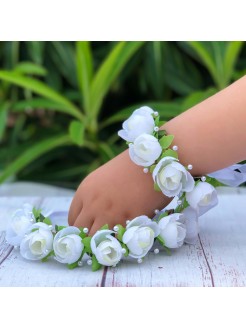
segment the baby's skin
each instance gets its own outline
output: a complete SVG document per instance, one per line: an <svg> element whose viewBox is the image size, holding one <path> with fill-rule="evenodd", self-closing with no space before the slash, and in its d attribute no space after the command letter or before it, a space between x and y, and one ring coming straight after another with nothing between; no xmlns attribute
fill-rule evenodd
<svg viewBox="0 0 246 328"><path fill-rule="evenodd" d="M200 176L223 168L246 159L246 132L245 128L246 118L246 76L235 83L166 123L162 128L175 136L173 143L178 146L179 161L184 165L192 164L194 168L190 171L193 176ZM152 177L150 173L143 173L143 167L134 164L129 158L128 149L90 174L82 182L76 192L69 211L69 224L79 227L87 227L91 236L106 223L111 229L117 224L125 225L125 221L140 215L154 216L154 210L163 208L172 200L159 192L155 191Z"/></svg>

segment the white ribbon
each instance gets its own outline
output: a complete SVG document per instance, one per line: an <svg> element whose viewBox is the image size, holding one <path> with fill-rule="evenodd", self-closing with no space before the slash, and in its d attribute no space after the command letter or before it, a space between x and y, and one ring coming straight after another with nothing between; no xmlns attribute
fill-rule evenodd
<svg viewBox="0 0 246 328"><path fill-rule="evenodd" d="M233 165L228 167L208 174L208 176L216 179L220 182L224 184L232 187L236 187L245 182L246 182L246 164L235 164ZM239 170L237 171L234 170Z"/></svg>

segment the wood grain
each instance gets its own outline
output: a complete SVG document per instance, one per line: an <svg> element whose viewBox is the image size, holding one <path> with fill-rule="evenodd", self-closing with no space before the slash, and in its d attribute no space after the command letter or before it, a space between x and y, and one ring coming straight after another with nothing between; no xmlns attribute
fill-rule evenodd
<svg viewBox="0 0 246 328"><path fill-rule="evenodd" d="M142 264L137 264L135 260L124 260L117 268L106 268L95 273L91 272L89 265L71 270L51 259L46 263L24 260L14 248L5 243L4 234L0 232L0 286L81 286L130 287L139 286L168 287L199 286L209 287L216 286L246 286L246 280L246 193L244 189L234 188L224 188L219 191L219 205L200 218L200 230L199 239L196 245L186 245L179 249L172 252L171 257L162 250L157 256L151 251ZM0 230L4 228L12 212L25 202L29 202L38 206L58 211L59 215L54 218L58 224L67 224L67 217L65 213L69 208L72 197L51 197L47 198L35 197L18 197L8 198L0 197Z"/></svg>

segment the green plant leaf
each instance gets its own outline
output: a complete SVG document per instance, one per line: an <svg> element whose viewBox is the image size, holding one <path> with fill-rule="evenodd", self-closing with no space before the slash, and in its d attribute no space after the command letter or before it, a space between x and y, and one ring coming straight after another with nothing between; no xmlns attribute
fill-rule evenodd
<svg viewBox="0 0 246 328"><path fill-rule="evenodd" d="M168 150L164 151L161 157L161 158L169 156L173 157L177 159L178 159L178 155L177 152L171 149L166 149Z"/></svg>
<svg viewBox="0 0 246 328"><path fill-rule="evenodd" d="M33 75L44 76L47 74L47 70L43 67L37 64L30 62L19 62L15 67L14 71L18 73L25 74L29 74Z"/></svg>
<svg viewBox="0 0 246 328"><path fill-rule="evenodd" d="M160 192L161 192L161 190L157 183L154 183L154 190Z"/></svg>
<svg viewBox="0 0 246 328"><path fill-rule="evenodd" d="M229 84L230 80L232 79L233 71L236 61L239 55L244 43L243 41L233 41L227 43L227 47L226 49L224 61L225 79L225 83L226 85Z"/></svg>
<svg viewBox="0 0 246 328"><path fill-rule="evenodd" d="M0 106L0 141L1 141L4 135L5 130L7 122L7 117L9 104L6 101L5 103L1 103Z"/></svg>
<svg viewBox="0 0 246 328"><path fill-rule="evenodd" d="M1 172L0 177L0 183L1 183L11 176L17 173L30 163L35 160L42 155L55 148L62 146L67 145L71 143L70 138L68 135L61 135L54 137L41 141L37 143L33 146L23 152L21 155L5 168L5 170Z"/></svg>
<svg viewBox="0 0 246 328"><path fill-rule="evenodd" d="M92 255L92 271L94 272L100 269L102 266L97 260L95 256L96 255Z"/></svg>
<svg viewBox="0 0 246 328"><path fill-rule="evenodd" d="M28 109L38 109L51 110L60 112L68 114L74 116L67 108L67 106L58 103L48 99L42 98L33 98L31 99L18 101L11 106L11 111L16 112L22 112Z"/></svg>
<svg viewBox="0 0 246 328"><path fill-rule="evenodd" d="M78 262L78 261L71 264L67 264L67 267L71 270L77 267L78 267Z"/></svg>
<svg viewBox="0 0 246 328"><path fill-rule="evenodd" d="M0 70L0 79L7 82L12 83L16 85L30 90L46 98L58 103L67 107L67 112L68 112L72 115L80 120L81 120L85 119L83 115L77 107L67 99L54 90L49 87L42 82L33 78L27 77L12 71L6 71Z"/></svg>
<svg viewBox="0 0 246 328"><path fill-rule="evenodd" d="M36 209L34 206L32 211L35 218L36 219L40 216L41 212L41 209Z"/></svg>
<svg viewBox="0 0 246 328"><path fill-rule="evenodd" d="M115 80L121 72L128 61L145 42L130 41L132 42L120 42L116 45L103 62L100 67L93 79L91 87L90 98L90 102L91 110L94 116L97 117L100 108L105 95L106 95Z"/></svg>
<svg viewBox="0 0 246 328"><path fill-rule="evenodd" d="M168 148L171 144L174 138L174 136L172 135L166 135L168 136L163 136L159 141L160 144L163 149L164 149Z"/></svg>
<svg viewBox="0 0 246 328"><path fill-rule="evenodd" d="M86 238L82 239L82 243L84 244L85 250L86 252L91 254L92 252L90 244L91 240L92 237L88 236L89 237L84 237Z"/></svg>
<svg viewBox="0 0 246 328"><path fill-rule="evenodd" d="M99 230L108 230L109 229L109 225L107 224L103 225Z"/></svg>
<svg viewBox="0 0 246 328"><path fill-rule="evenodd" d="M117 238L118 240L122 242L122 239L124 234L126 230L127 229L122 226L123 225L118 224L117 227L118 227Z"/></svg>
<svg viewBox="0 0 246 328"><path fill-rule="evenodd" d="M93 75L93 60L90 47L90 42L86 41L82 41L81 43L80 41L76 43L76 55L77 71L77 75L80 89L82 96L85 111L89 114L90 114L90 87Z"/></svg>
<svg viewBox="0 0 246 328"><path fill-rule="evenodd" d="M43 221L43 223L47 224L48 225L52 225L52 223L50 219L49 218L45 218Z"/></svg>
<svg viewBox="0 0 246 328"><path fill-rule="evenodd" d="M84 136L85 128L83 123L79 121L72 121L69 126L69 133L72 141L76 144L80 146L82 146L84 143Z"/></svg>

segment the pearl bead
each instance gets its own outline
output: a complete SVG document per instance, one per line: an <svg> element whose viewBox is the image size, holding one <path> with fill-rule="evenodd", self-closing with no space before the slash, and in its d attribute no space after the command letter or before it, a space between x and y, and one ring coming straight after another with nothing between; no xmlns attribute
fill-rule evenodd
<svg viewBox="0 0 246 328"><path fill-rule="evenodd" d="M86 226L83 230L83 232L87 234L89 230Z"/></svg>
<svg viewBox="0 0 246 328"><path fill-rule="evenodd" d="M143 171L144 173L148 173L149 171L149 169L148 168L144 168Z"/></svg>
<svg viewBox="0 0 246 328"><path fill-rule="evenodd" d="M50 230L54 228L53 227L52 225L49 225L49 228Z"/></svg>
<svg viewBox="0 0 246 328"><path fill-rule="evenodd" d="M90 265L92 265L92 260L90 258L88 261L87 259L87 264Z"/></svg>
<svg viewBox="0 0 246 328"><path fill-rule="evenodd" d="M189 164L188 167L189 170L192 170L193 166L192 164Z"/></svg>
<svg viewBox="0 0 246 328"><path fill-rule="evenodd" d="M155 209L154 212L156 215L159 214L160 211L157 209Z"/></svg>
<svg viewBox="0 0 246 328"><path fill-rule="evenodd" d="M178 205L181 205L182 203L181 199L180 201L179 199L177 202Z"/></svg>
<svg viewBox="0 0 246 328"><path fill-rule="evenodd" d="M124 248L123 247L121 251L123 255L124 254L126 253L126 249Z"/></svg>
<svg viewBox="0 0 246 328"><path fill-rule="evenodd" d="M158 132L159 131L159 127L157 126L155 126L154 129L155 132Z"/></svg>
<svg viewBox="0 0 246 328"><path fill-rule="evenodd" d="M178 149L178 147L179 146L175 145L171 148L175 151L179 150Z"/></svg>
<svg viewBox="0 0 246 328"><path fill-rule="evenodd" d="M45 253L48 254L49 252L48 248L47 250L46 248Z"/></svg>
<svg viewBox="0 0 246 328"><path fill-rule="evenodd" d="M130 222L130 220L126 220L126 224L129 224Z"/></svg>
<svg viewBox="0 0 246 328"><path fill-rule="evenodd" d="M159 249L157 247L155 250L154 248L154 253L157 254L159 253Z"/></svg>
<svg viewBox="0 0 246 328"><path fill-rule="evenodd" d="M206 181L206 177L204 176L202 176L201 179L202 182L205 182Z"/></svg>
<svg viewBox="0 0 246 328"><path fill-rule="evenodd" d="M78 264L79 267L82 267L83 266L83 262L81 261L79 261Z"/></svg>
<svg viewBox="0 0 246 328"><path fill-rule="evenodd" d="M16 251L18 248L18 246L15 245L14 248Z"/></svg>
<svg viewBox="0 0 246 328"><path fill-rule="evenodd" d="M158 111L156 111L153 113L156 118L159 114Z"/></svg>
<svg viewBox="0 0 246 328"><path fill-rule="evenodd" d="M140 265L143 261L140 257L137 261Z"/></svg>
<svg viewBox="0 0 246 328"><path fill-rule="evenodd" d="M116 232L120 231L119 230L119 227L118 226L114 226L113 230Z"/></svg>

